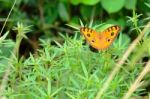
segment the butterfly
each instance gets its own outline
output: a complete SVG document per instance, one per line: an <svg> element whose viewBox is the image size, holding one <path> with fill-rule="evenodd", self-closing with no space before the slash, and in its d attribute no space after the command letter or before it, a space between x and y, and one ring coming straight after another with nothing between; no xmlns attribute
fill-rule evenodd
<svg viewBox="0 0 150 99"><path fill-rule="evenodd" d="M109 27L102 32L101 33L97 32L94 30L90 28L86 27L81 27L80 30L81 34L83 34L87 42L89 42L90 45L94 48L98 50L103 50L109 47L113 42L117 36L120 31L120 27L116 25Z"/></svg>

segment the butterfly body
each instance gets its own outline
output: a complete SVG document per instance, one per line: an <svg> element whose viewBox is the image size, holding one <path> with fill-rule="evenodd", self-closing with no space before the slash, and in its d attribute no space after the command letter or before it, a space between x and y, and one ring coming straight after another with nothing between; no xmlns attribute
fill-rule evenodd
<svg viewBox="0 0 150 99"><path fill-rule="evenodd" d="M92 29L86 27L82 27L81 26L80 31L84 36L87 41L88 41L91 46L98 50L102 50L108 48L112 43L117 36L120 30L120 27L115 25L115 26L108 27L107 29L100 33L99 33Z"/></svg>

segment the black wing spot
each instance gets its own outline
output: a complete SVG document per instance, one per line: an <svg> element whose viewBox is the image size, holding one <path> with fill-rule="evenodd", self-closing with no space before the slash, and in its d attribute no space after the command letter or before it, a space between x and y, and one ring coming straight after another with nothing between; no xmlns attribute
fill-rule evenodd
<svg viewBox="0 0 150 99"><path fill-rule="evenodd" d="M87 36L90 37L91 36L88 32Z"/></svg>
<svg viewBox="0 0 150 99"><path fill-rule="evenodd" d="M86 27L83 27L83 31L85 31Z"/></svg>
<svg viewBox="0 0 150 99"><path fill-rule="evenodd" d="M92 40L93 44L95 41L96 40Z"/></svg>
<svg viewBox="0 0 150 99"><path fill-rule="evenodd" d="M108 42L110 42L110 39L107 39Z"/></svg>
<svg viewBox="0 0 150 99"><path fill-rule="evenodd" d="M112 25L111 30L113 30L113 26Z"/></svg>
<svg viewBox="0 0 150 99"><path fill-rule="evenodd" d="M114 32L111 32L111 36L114 36Z"/></svg>
<svg viewBox="0 0 150 99"><path fill-rule="evenodd" d="M91 28L90 33L93 33L93 30Z"/></svg>
<svg viewBox="0 0 150 99"><path fill-rule="evenodd" d="M116 30L117 30L117 26L114 26Z"/></svg>
<svg viewBox="0 0 150 99"><path fill-rule="evenodd" d="M112 31L110 30L112 29L108 28L108 32Z"/></svg>

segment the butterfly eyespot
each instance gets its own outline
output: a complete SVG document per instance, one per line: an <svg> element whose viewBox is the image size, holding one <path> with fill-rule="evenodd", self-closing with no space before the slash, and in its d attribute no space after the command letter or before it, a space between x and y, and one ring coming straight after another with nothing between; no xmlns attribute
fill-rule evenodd
<svg viewBox="0 0 150 99"><path fill-rule="evenodd" d="M88 32L87 36L90 37L90 34Z"/></svg>
<svg viewBox="0 0 150 99"><path fill-rule="evenodd" d="M93 44L95 41L96 40L92 40Z"/></svg>
<svg viewBox="0 0 150 99"><path fill-rule="evenodd" d="M114 32L111 32L111 36L114 36Z"/></svg>
<svg viewBox="0 0 150 99"><path fill-rule="evenodd" d="M108 42L110 42L110 39L107 39Z"/></svg>

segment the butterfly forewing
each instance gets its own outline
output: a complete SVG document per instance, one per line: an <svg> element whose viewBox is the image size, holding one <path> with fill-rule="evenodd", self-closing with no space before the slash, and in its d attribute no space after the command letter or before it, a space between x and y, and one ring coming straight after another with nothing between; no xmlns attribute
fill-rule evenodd
<svg viewBox="0 0 150 99"><path fill-rule="evenodd" d="M80 28L80 31L84 36L89 43L95 39L98 35L95 30L85 27L81 27L83 28Z"/></svg>
<svg viewBox="0 0 150 99"><path fill-rule="evenodd" d="M108 48L113 42L114 40L117 36L120 30L120 27L118 26L112 26L108 28L101 33L99 37L100 37L101 41L100 39L101 43L100 41L101 46L102 44L101 49L103 49Z"/></svg>
<svg viewBox="0 0 150 99"><path fill-rule="evenodd" d="M118 34L120 30L120 27L118 26L112 26L108 28L102 33L104 35L105 33L105 36L109 37L111 39L115 39L115 38Z"/></svg>

